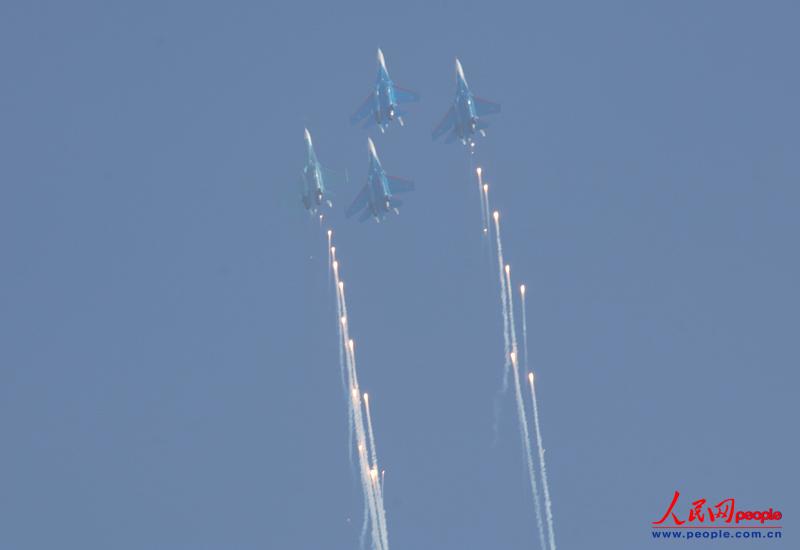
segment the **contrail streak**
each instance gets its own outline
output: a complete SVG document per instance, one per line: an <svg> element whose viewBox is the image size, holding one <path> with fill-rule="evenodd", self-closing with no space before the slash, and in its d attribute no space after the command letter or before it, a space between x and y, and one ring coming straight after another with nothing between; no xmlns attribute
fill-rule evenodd
<svg viewBox="0 0 800 550"><path fill-rule="evenodd" d="M484 217L487 221L487 226L484 230L488 236L489 227L488 229L489 209L489 199L488 195L489 185L483 182L482 187L482 199L484 210Z"/></svg>
<svg viewBox="0 0 800 550"><path fill-rule="evenodd" d="M520 290L522 314L523 342L525 359L524 366L528 376L531 392L532 399L533 421L539 459L540 476L542 480L543 492L548 535L551 550L556 550L554 526L552 511L552 506L546 469L545 454L542 441L541 430L539 420L538 403L535 390L534 374L529 370L528 339L527 333L526 306L526 287L522 284Z"/></svg>
<svg viewBox="0 0 800 550"><path fill-rule="evenodd" d="M482 168L478 166L476 170L478 181L478 188L480 200L481 213L482 223L482 230L484 234L488 234L488 228L487 209L485 208L484 185L482 179Z"/></svg>
<svg viewBox="0 0 800 550"><path fill-rule="evenodd" d="M535 474L533 456L531 446L527 421L519 378L516 351L512 351L511 356L512 370L515 389L515 395L520 426L520 434L523 444L525 456L531 487L541 547L543 550L546 548L544 528L539 499L540 499Z"/></svg>
<svg viewBox="0 0 800 550"><path fill-rule="evenodd" d="M510 355L511 349L509 333L508 296L506 289L506 280L503 273L503 255L499 221L499 211L494 211L493 215L495 230L497 255L500 275L501 297L501 301L503 320L504 352L505 357L502 390L504 394L508 385L508 376L510 368Z"/></svg>
<svg viewBox="0 0 800 550"><path fill-rule="evenodd" d="M350 376L353 382L351 394L351 404L354 414L356 439L358 443L358 453L363 492L369 507L373 546L376 550L388 550L384 543L384 538L380 528L380 521L378 517L378 504L370 477L370 469L364 424L358 387L355 375L354 343L351 338L348 342L348 360Z"/></svg>
<svg viewBox="0 0 800 550"><path fill-rule="evenodd" d="M367 393L364 393L363 395L365 406L368 433L368 437L371 460L372 465L374 468L377 464L377 455L373 431L372 427L371 416L369 405L369 397Z"/></svg>
<svg viewBox="0 0 800 550"><path fill-rule="evenodd" d="M372 425L368 394L364 392L364 399L367 422L368 437L371 454L371 460L372 464L371 473L371 478L376 496L376 501L378 505L378 510L377 508L380 529L384 538L384 544L388 549L388 541L385 540L386 534L386 528L385 511L383 505L383 495L382 486L378 481L378 468L377 453Z"/></svg>
<svg viewBox="0 0 800 550"><path fill-rule="evenodd" d="M344 282L339 279L338 261L334 260L333 264L337 294L337 303L339 310L339 322L341 341L345 351L345 358L348 386L351 390L347 392L348 402L348 414L351 428L349 436L352 445L353 434L355 435L358 449L359 473L371 530L373 545L374 550L383 550L382 538L378 530L377 511L374 495L370 488L368 471L369 467L366 455L366 441L361 413L357 377L355 369L354 348L354 342L349 336L349 332L346 303L344 291ZM362 539L364 534L362 529Z"/></svg>
<svg viewBox="0 0 800 550"><path fill-rule="evenodd" d="M523 283L520 287L521 303L522 317L523 339L524 361L524 367L526 372L530 372L528 365L528 349L526 304L526 288Z"/></svg>
<svg viewBox="0 0 800 550"><path fill-rule="evenodd" d="M377 455L368 402L368 398L365 393L366 426L361 406L361 399L356 366L354 342L349 333L349 322L343 282L339 275L339 263L335 256L335 247L329 246L329 252L337 295L337 306L340 353L340 366L344 371L347 385L348 411L352 431L349 430L351 440L354 434L358 451L359 470L365 502L365 506L371 532L372 546L374 550L389 550L388 535L382 493L377 477L378 468ZM362 532L362 540L366 531L366 520ZM370 454L372 458L370 465Z"/></svg>
<svg viewBox="0 0 800 550"><path fill-rule="evenodd" d="M544 525L542 517L539 493L535 475L535 470L527 420L519 377L519 372L517 360L517 343L513 307L513 295L511 290L510 265L504 265L499 220L499 211L493 213L495 232L499 274L501 290L501 298L504 314L504 340L506 355L505 361L506 365L503 387L505 391L507 383L507 376L509 364L513 377L516 404L524 453L530 481L539 537L542 550L546 548Z"/></svg>
<svg viewBox="0 0 800 550"><path fill-rule="evenodd" d="M335 257L335 247L329 246L329 255L331 259L331 269L333 276L336 289L337 322L340 373L343 390L348 403L347 409L348 413L348 454L351 468L353 464L353 440L354 426L352 408L348 394L346 375L348 369L345 352L346 332L345 334L347 320L343 310L343 305L341 297L343 294L343 282L339 281L338 268L338 262Z"/></svg>
<svg viewBox="0 0 800 550"><path fill-rule="evenodd" d="M510 275L510 265L506 264L505 266L506 290L508 294L508 304L509 320L512 350L516 351L518 349L516 336L513 300L513 293Z"/></svg>
<svg viewBox="0 0 800 550"><path fill-rule="evenodd" d="M364 549L364 545L366 538L367 531L369 524L369 516L368 499L364 498L364 503L363 520L361 533L360 538L360 548Z"/></svg>
<svg viewBox="0 0 800 550"><path fill-rule="evenodd" d="M528 377L531 391L534 426L535 433L539 458L540 473L542 480L548 535L551 550L555 550L556 547L552 511L552 505L550 497L548 480L546 471L545 454L543 446L539 421L538 406L535 389L534 373L529 372Z"/></svg>
<svg viewBox="0 0 800 550"><path fill-rule="evenodd" d="M335 247L332 247L332 230L328 229L327 232L328 259L329 276L332 277L332 262L334 258L335 254Z"/></svg>

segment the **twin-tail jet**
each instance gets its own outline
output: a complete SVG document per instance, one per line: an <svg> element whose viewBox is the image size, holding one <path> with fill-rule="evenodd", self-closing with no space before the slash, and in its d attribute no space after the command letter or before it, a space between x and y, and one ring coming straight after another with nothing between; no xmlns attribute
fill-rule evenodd
<svg viewBox="0 0 800 550"><path fill-rule="evenodd" d="M305 209L314 214L325 204L332 208L330 184L346 178L323 167L317 159L309 130L305 129L304 133L307 149L307 160L302 172L302 177L300 181L300 189L301 199Z"/></svg>
<svg viewBox="0 0 800 550"><path fill-rule="evenodd" d="M456 74L457 88L454 102L432 134L434 140L449 133L445 143L450 143L458 139L472 151L475 146L475 140L479 134L484 137L489 124L481 118L487 115L495 114L500 112L500 105L474 95L467 84L460 61L456 58Z"/></svg>
<svg viewBox="0 0 800 550"><path fill-rule="evenodd" d="M420 97L418 93L396 85L390 77L387 69L383 52L378 48L378 60L379 64L377 78L374 88L350 119L352 124L357 124L364 120L363 128L367 128L376 123L383 133L392 121L397 120L402 127L404 123L403 117L406 113L400 110L400 105L419 101Z"/></svg>
<svg viewBox="0 0 800 550"><path fill-rule="evenodd" d="M403 202L394 195L414 191L414 183L409 180L387 175L378 158L374 143L368 137L369 165L368 174L366 183L346 211L346 217L350 218L359 213L358 220L362 222L372 217L378 222L382 220L392 211L399 215L399 208Z"/></svg>

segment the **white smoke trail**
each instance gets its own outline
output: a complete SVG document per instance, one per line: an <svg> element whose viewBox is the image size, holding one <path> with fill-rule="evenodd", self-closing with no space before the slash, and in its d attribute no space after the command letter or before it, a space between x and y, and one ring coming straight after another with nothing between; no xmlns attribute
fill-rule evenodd
<svg viewBox="0 0 800 550"><path fill-rule="evenodd" d="M369 526L369 518L368 499L364 498L364 506L362 528L360 538L360 548L364 548L368 526Z"/></svg>
<svg viewBox="0 0 800 550"><path fill-rule="evenodd" d="M538 403L535 390L534 374L529 369L529 364L526 310L526 288L523 283L520 288L522 315L523 341L525 360L524 364L525 370L528 374L532 399L533 422L539 460L540 476L542 480L543 493L545 506L545 511L549 541L551 550L556 550L554 526L552 511L552 506L546 469L545 456L543 445L539 420Z"/></svg>
<svg viewBox="0 0 800 550"><path fill-rule="evenodd" d="M507 390L508 382L508 376L510 368L510 354L511 350L509 332L509 322L506 284L506 280L503 273L503 255L499 224L499 211L493 212L495 231L497 255L500 274L501 296L501 301L503 320L504 352L505 357L502 390L503 394Z"/></svg>
<svg viewBox="0 0 800 550"><path fill-rule="evenodd" d="M480 201L482 224L482 231L484 235L488 233L487 218L487 211L485 207L485 203L483 187L482 174L482 168L478 166L476 170L478 181L478 189L479 193Z"/></svg>
<svg viewBox="0 0 800 550"><path fill-rule="evenodd" d="M530 372L528 365L528 349L526 304L526 288L523 283L520 287L521 303L522 317L523 339L524 361L524 367L526 372Z"/></svg>
<svg viewBox="0 0 800 550"><path fill-rule="evenodd" d="M374 550L383 550L384 546L382 537L379 528L379 523L377 519L377 507L374 493L370 479L370 472L368 463L367 452L363 445L359 445L360 468L362 488L369 512L372 544Z"/></svg>
<svg viewBox="0 0 800 550"><path fill-rule="evenodd" d="M354 344L352 339L348 339L348 357L349 371L352 383L351 398L351 405L353 410L356 439L358 446L359 463L364 497L368 503L372 535L373 547L377 550L388 550L383 543L384 538L380 530L380 522L378 518L378 505L371 480L367 445L357 380L355 374Z"/></svg>
<svg viewBox="0 0 800 550"><path fill-rule="evenodd" d="M517 359L517 344L513 308L513 295L511 291L510 266L504 265L499 220L499 211L493 212L495 231L499 276L501 285L501 295L504 314L504 339L506 354L506 367L503 387L505 391L507 381L506 381L509 363L512 371L520 431L526 463L529 475L540 541L542 550L545 550L545 534L533 461L528 426L519 378Z"/></svg>
<svg viewBox="0 0 800 550"><path fill-rule="evenodd" d="M386 539L386 529L385 510L383 506L383 493L381 484L378 481L377 472L378 474L378 466L377 453L374 435L372 425L368 394L364 393L364 401L366 414L369 446L371 453L371 474L371 478L376 496L377 509L380 529L383 537L384 546L388 548L388 542Z"/></svg>
<svg viewBox="0 0 800 550"><path fill-rule="evenodd" d="M544 528L540 505L538 488L535 476L533 458L530 442L528 426L519 379L519 375L516 355L516 351L512 351L511 356L512 370L515 389L515 395L520 426L520 435L523 441L524 452L530 481L540 541L542 550L546 549Z"/></svg>
<svg viewBox="0 0 800 550"><path fill-rule="evenodd" d="M332 272L332 262L334 258L335 254L335 247L332 246L332 230L328 229L327 232L328 259L328 264L329 276L332 280L333 273Z"/></svg>
<svg viewBox="0 0 800 550"><path fill-rule="evenodd" d="M513 301L513 293L510 275L510 265L506 264L505 267L505 277L506 283L505 288L507 292L508 300L508 309L511 343L511 347L515 352L518 348L516 334Z"/></svg>
<svg viewBox="0 0 800 550"><path fill-rule="evenodd" d="M329 246L329 255L331 259L331 269L333 276L336 293L337 321L340 374L344 393L348 404L347 408L348 416L348 455L351 468L353 465L353 446L354 424L352 409L350 402L346 373L348 369L346 365L345 347L346 337L346 324L347 320L343 308L343 282L339 281L338 266L338 262L335 257L335 247Z"/></svg>
<svg viewBox="0 0 800 550"><path fill-rule="evenodd" d="M358 452L359 470L368 518L371 529L372 546L374 550L388 550L388 533L386 527L385 510L381 491L377 482L377 457L368 409L367 410L369 429L369 443L361 406L360 392L356 367L354 343L349 334L348 315L343 282L340 278L338 261L334 256L336 250L331 247L331 262L337 294L337 308L340 344L344 349L344 368L348 387L349 415L352 428L351 436L355 435ZM369 452L372 448L373 464L370 467ZM362 528L362 540L365 534L364 528Z"/></svg>
<svg viewBox="0 0 800 550"><path fill-rule="evenodd" d="M539 421L538 406L535 389L534 373L529 372L528 377L531 389L534 426L535 433L539 458L540 473L542 480L548 535L551 550L556 549L552 510L552 503L550 498L549 485L546 471L545 454L543 446Z"/></svg>
<svg viewBox="0 0 800 550"><path fill-rule="evenodd" d="M483 182L482 187L482 201L484 209L484 217L487 221L485 231L488 237L489 228L488 225L488 221L490 216L489 212L490 210L488 193L489 189L489 185Z"/></svg>
<svg viewBox="0 0 800 550"><path fill-rule="evenodd" d="M373 467L377 467L377 454L372 426L370 409L369 404L369 395L365 392L363 395L366 413L367 425L368 440L372 465Z"/></svg>
<svg viewBox="0 0 800 550"><path fill-rule="evenodd" d="M365 507L368 512L369 522L371 526L373 546L376 550L382 550L383 546L378 529L377 512L373 493L370 488L368 471L369 467L366 455L366 441L361 413L357 376L355 368L354 347L354 342L349 336L349 328L347 314L347 309L344 291L344 282L339 279L338 261L334 260L334 271L340 317L340 329L342 337L342 343L345 349L346 369L349 390L347 394L349 406L348 415L351 420L352 431L350 433L350 440L355 435L358 449L359 471L365 502ZM362 539L364 535L362 530Z"/></svg>

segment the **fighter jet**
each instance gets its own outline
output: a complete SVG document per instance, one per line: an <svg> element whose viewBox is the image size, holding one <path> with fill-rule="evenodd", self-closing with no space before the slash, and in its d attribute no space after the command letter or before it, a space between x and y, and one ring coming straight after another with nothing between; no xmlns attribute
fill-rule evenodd
<svg viewBox="0 0 800 550"><path fill-rule="evenodd" d="M306 210L313 214L325 203L330 207L332 206L331 196L331 192L327 184L329 184L336 180L342 179L338 174L323 167L318 161L314 150L310 133L308 129L305 129L304 134L307 147L307 158L306 163L303 169L300 185L301 200Z"/></svg>
<svg viewBox="0 0 800 550"><path fill-rule="evenodd" d="M378 222L382 220L393 210L397 215L402 202L393 195L414 191L414 183L408 180L387 175L379 160L372 140L368 137L369 167L367 181L352 203L346 211L346 217L349 218L360 213L358 220L362 222L372 217Z"/></svg>
<svg viewBox="0 0 800 550"><path fill-rule="evenodd" d="M374 89L366 98L359 108L351 117L351 124L356 124L366 119L362 127L366 128L376 123L383 133L393 120L397 119L401 126L405 125L402 117L407 113L399 111L399 104L419 101L419 93L395 85L388 74L383 53L379 48L377 53L379 65L378 73Z"/></svg>
<svg viewBox="0 0 800 550"><path fill-rule="evenodd" d="M466 81L460 61L456 58L456 71L457 89L454 102L432 134L434 140L449 132L450 133L445 143L450 143L458 139L473 151L477 135L485 136L489 124L479 117L500 112L500 105L476 96L472 93Z"/></svg>

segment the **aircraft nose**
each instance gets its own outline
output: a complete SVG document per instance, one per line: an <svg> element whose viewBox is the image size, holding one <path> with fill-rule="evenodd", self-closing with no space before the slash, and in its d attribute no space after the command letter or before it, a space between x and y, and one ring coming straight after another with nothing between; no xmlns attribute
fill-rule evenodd
<svg viewBox="0 0 800 550"><path fill-rule="evenodd" d="M464 74L463 68L458 58L456 58L456 69L458 77L466 84L466 80Z"/></svg>

